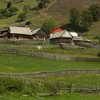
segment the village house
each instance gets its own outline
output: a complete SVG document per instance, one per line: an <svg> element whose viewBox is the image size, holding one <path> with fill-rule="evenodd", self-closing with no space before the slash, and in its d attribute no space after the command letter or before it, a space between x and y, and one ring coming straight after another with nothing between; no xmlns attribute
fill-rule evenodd
<svg viewBox="0 0 100 100"><path fill-rule="evenodd" d="M33 36L33 39L36 40L42 40L46 41L47 33L41 28L39 28L31 31Z"/></svg>
<svg viewBox="0 0 100 100"><path fill-rule="evenodd" d="M7 32L2 32L4 33L0 34L0 38L4 38L12 40L26 40L33 39L32 33L30 29L31 28L25 27L18 27L12 26L14 27L9 27Z"/></svg>
<svg viewBox="0 0 100 100"><path fill-rule="evenodd" d="M33 39L31 30L29 29L31 28L25 27L9 27L8 38L15 40L24 40Z"/></svg>
<svg viewBox="0 0 100 100"><path fill-rule="evenodd" d="M55 44L64 43L71 44L72 42L72 37L69 33L68 31L64 30L61 31L53 33L55 34L51 33L50 36L50 38L49 39L51 44Z"/></svg>
<svg viewBox="0 0 100 100"><path fill-rule="evenodd" d="M48 33L48 38L50 38L50 34L56 34L54 33L62 31L62 28L60 27L58 27L52 30Z"/></svg>

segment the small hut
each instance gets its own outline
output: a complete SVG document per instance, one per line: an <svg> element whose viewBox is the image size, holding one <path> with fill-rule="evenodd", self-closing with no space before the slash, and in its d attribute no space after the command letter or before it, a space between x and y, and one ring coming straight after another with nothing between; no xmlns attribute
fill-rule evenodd
<svg viewBox="0 0 100 100"><path fill-rule="evenodd" d="M71 44L72 42L72 37L69 33L68 31L64 30L61 31L53 33L55 34L51 33L50 35L50 39L49 39L51 44L55 44L64 43Z"/></svg>
<svg viewBox="0 0 100 100"><path fill-rule="evenodd" d="M45 31L41 28L39 28L31 31L33 36L35 40L44 40L45 42L46 38L46 34L47 35Z"/></svg>

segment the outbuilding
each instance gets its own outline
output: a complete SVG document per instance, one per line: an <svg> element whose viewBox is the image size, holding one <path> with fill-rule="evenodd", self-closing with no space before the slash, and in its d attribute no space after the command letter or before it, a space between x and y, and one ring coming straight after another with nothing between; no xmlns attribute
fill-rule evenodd
<svg viewBox="0 0 100 100"><path fill-rule="evenodd" d="M64 43L71 44L72 42L72 37L69 33L68 31L64 30L61 31L53 33L55 34L51 33L50 35L50 39L49 39L51 44L55 44Z"/></svg>
<svg viewBox="0 0 100 100"><path fill-rule="evenodd" d="M37 40L44 40L45 42L47 35L47 33L41 28L39 28L31 31L34 39Z"/></svg>

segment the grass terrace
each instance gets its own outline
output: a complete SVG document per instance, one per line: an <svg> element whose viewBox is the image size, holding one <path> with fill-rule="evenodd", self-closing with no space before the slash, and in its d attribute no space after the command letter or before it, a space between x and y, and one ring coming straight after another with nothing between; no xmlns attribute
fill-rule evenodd
<svg viewBox="0 0 100 100"><path fill-rule="evenodd" d="M9 73L22 73L33 72L48 71L60 70L65 69L99 69L100 67L100 62L88 62L72 61L66 61L54 60L44 59L31 57L27 56L15 55L5 54L7 55L3 54L0 54L0 72Z"/></svg>

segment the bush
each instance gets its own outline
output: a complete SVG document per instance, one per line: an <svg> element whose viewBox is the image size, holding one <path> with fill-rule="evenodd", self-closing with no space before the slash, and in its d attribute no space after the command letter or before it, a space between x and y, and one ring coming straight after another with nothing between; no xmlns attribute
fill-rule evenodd
<svg viewBox="0 0 100 100"><path fill-rule="evenodd" d="M0 92L1 94L7 92L21 92L23 87L23 81L18 80L18 79L4 78L0 78Z"/></svg>
<svg viewBox="0 0 100 100"><path fill-rule="evenodd" d="M8 10L13 16L18 10L19 9L15 7L10 7Z"/></svg>
<svg viewBox="0 0 100 100"><path fill-rule="evenodd" d="M17 18L19 19L17 20L24 21L26 18L26 14L27 13L23 12L19 14Z"/></svg>
<svg viewBox="0 0 100 100"><path fill-rule="evenodd" d="M100 57L100 52L96 55L99 57Z"/></svg>
<svg viewBox="0 0 100 100"><path fill-rule="evenodd" d="M28 21L24 24L29 25L31 25L31 23L32 22Z"/></svg>

